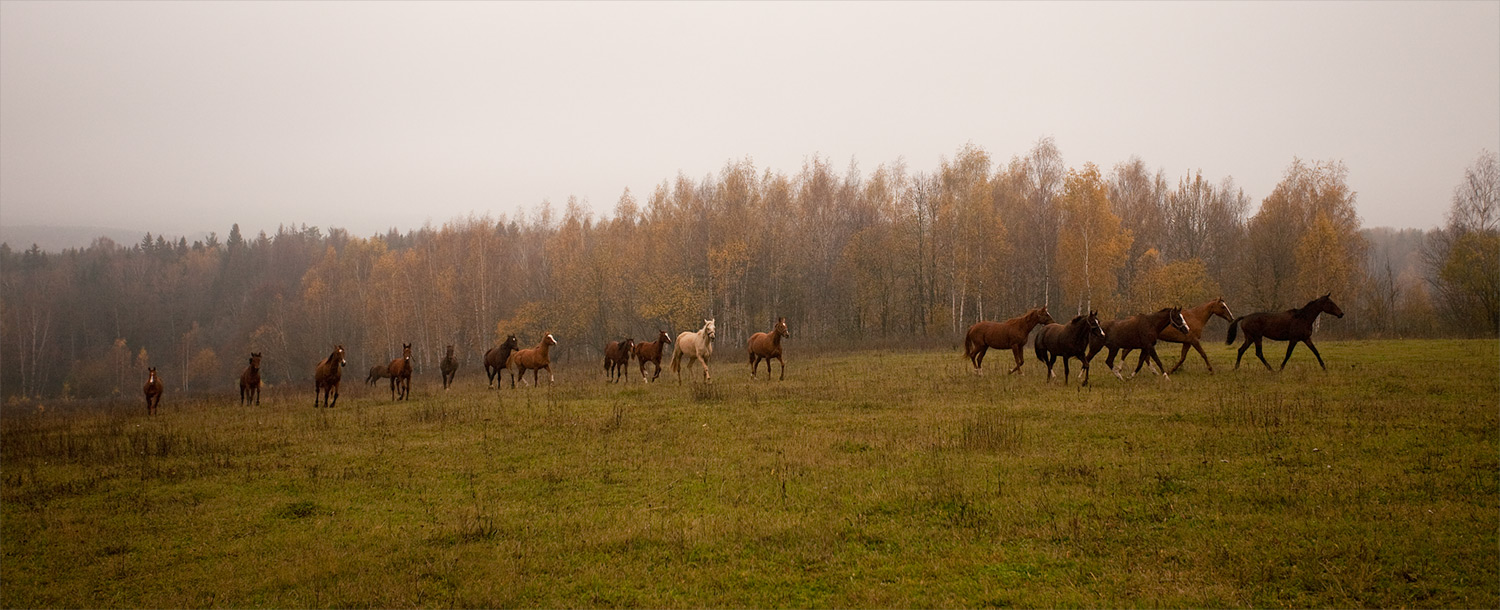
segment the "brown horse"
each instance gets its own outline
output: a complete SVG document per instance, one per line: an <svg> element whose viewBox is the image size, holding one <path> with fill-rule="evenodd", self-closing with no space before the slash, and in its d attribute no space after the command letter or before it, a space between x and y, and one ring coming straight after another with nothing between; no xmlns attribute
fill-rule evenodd
<svg viewBox="0 0 1500 610"><path fill-rule="evenodd" d="M326 358L318 363L315 368L315 407L319 406L319 398L318 393L322 391L323 406L330 408L335 405L338 397L338 388L341 378L341 368L346 366L345 351L342 345L337 345L334 351Z"/></svg>
<svg viewBox="0 0 1500 610"><path fill-rule="evenodd" d="M550 347L557 344L556 340L551 333L547 333L537 347L520 350L511 355L509 359L509 366L513 371L513 388L516 377L520 377L524 386L524 373L529 370L533 371L534 379L532 386L539 385L539 371L545 369L549 371L549 384L556 380L550 368L550 358L549 351Z"/></svg>
<svg viewBox="0 0 1500 610"><path fill-rule="evenodd" d="M1034 349L1037 359L1048 366L1048 384L1055 375L1053 368L1055 362L1060 356L1064 366L1064 384L1068 383L1070 358L1078 358L1081 363L1081 378L1083 386L1087 386L1090 360L1088 352L1091 337L1104 338L1104 332L1099 323L1096 311L1090 311L1089 314L1076 316L1067 324L1048 324L1041 329L1034 342Z"/></svg>
<svg viewBox="0 0 1500 610"><path fill-rule="evenodd" d="M154 415L164 390L163 385L159 378L155 367L148 367L148 378L143 388L148 414Z"/></svg>
<svg viewBox="0 0 1500 610"><path fill-rule="evenodd" d="M1191 348L1197 350L1211 374L1213 370L1208 358L1199 341L1206 326L1213 316L1218 316L1231 323L1234 318L1224 298L1220 297L1196 307L1183 310L1181 314L1190 330L1186 333L1182 333L1171 327L1164 328L1158 338L1159 341L1183 344L1180 359L1168 373L1175 373L1185 361Z"/></svg>
<svg viewBox="0 0 1500 610"><path fill-rule="evenodd" d="M488 350L484 356L484 364L490 388L493 388L501 370L508 370L508 360L513 353L519 349L517 336L510 334L500 346ZM514 375L511 383L514 388Z"/></svg>
<svg viewBox="0 0 1500 610"><path fill-rule="evenodd" d="M611 341L606 345L604 355L604 368L607 374L608 381L612 382L624 380L628 364L636 345L632 338L626 338L622 341Z"/></svg>
<svg viewBox="0 0 1500 610"><path fill-rule="evenodd" d="M403 356L390 362L387 367L391 382L392 400L406 400L409 396L412 371L411 356L411 344L403 342Z"/></svg>
<svg viewBox="0 0 1500 610"><path fill-rule="evenodd" d="M458 368L458 362L454 354L454 345L447 345L445 355L440 364L440 370L444 389L447 390L451 386Z"/></svg>
<svg viewBox="0 0 1500 610"><path fill-rule="evenodd" d="M704 325L699 331L680 333L676 339L675 347L671 365L673 369L677 374L679 385L681 381L681 362L684 356L695 359L703 365L705 377L705 382L711 380L707 359L711 356L716 333L714 319L704 319ZM689 369L692 362L688 362Z"/></svg>
<svg viewBox="0 0 1500 610"><path fill-rule="evenodd" d="M672 341L666 331L659 330L657 339L653 342L637 343L634 348L634 352L639 364L643 380L649 382L655 380L660 376L662 353L666 344L672 344ZM655 368L653 375L647 379L645 372L645 366L648 361L654 364Z"/></svg>
<svg viewBox="0 0 1500 610"><path fill-rule="evenodd" d="M1017 373L1023 364L1023 349L1029 334L1038 324L1049 324L1055 322L1045 307L1030 310L1021 316L1002 322L981 321L971 326L966 333L965 342L965 357L971 361L976 373L981 372L982 361L989 348L1013 350L1016 365L1008 372Z"/></svg>
<svg viewBox="0 0 1500 610"><path fill-rule="evenodd" d="M751 336L748 343L749 361L752 368L752 380L756 377L758 363L762 360L766 360L769 380L770 360L774 358L781 364L779 380L784 380L785 367L780 342L783 337L791 337L784 317L779 317L771 333L758 332Z"/></svg>
<svg viewBox="0 0 1500 610"><path fill-rule="evenodd" d="M1322 368L1327 369L1311 339L1314 323L1320 313L1327 313L1342 318L1344 312L1330 299L1331 293L1311 301L1301 308L1287 310L1283 312L1257 312L1233 320L1230 325L1226 345L1234 344L1238 328L1242 326L1245 332L1245 343L1239 348L1235 369L1239 366L1240 360L1248 347L1253 343L1257 356L1270 371L1272 369L1262 354L1262 338L1268 338L1279 341L1290 341L1281 369L1285 367L1298 341L1303 342L1314 354Z"/></svg>
<svg viewBox="0 0 1500 610"><path fill-rule="evenodd" d="M372 386L376 384L380 379L390 377L389 371L386 365L382 364L378 364L371 367L367 376L366 383Z"/></svg>
<svg viewBox="0 0 1500 610"><path fill-rule="evenodd" d="M1141 314L1100 324L1105 333L1104 339L1092 338L1088 357L1090 361L1101 349L1108 347L1109 351L1105 363L1115 376L1123 381L1124 377L1115 368L1114 362L1118 351L1122 350L1121 367L1131 351L1138 349L1142 350L1136 369L1137 373L1145 362L1152 361L1157 370L1162 372L1164 378L1170 379L1155 350L1155 345L1164 328L1170 326L1187 335L1190 330L1178 307L1169 307L1150 314Z"/></svg>
<svg viewBox="0 0 1500 610"><path fill-rule="evenodd" d="M259 406L261 379L260 372L261 354L253 352L250 356L248 367L243 371L239 382L241 405L244 406L252 394L254 397L254 404Z"/></svg>

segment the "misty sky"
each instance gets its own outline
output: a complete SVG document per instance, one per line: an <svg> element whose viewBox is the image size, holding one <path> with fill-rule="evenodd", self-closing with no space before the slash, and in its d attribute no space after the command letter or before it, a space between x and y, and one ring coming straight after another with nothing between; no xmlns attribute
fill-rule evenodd
<svg viewBox="0 0 1500 610"><path fill-rule="evenodd" d="M812 154L823 155L842 172L855 159L864 174L903 157L910 171L929 171L970 141L1003 163L1050 135L1072 168L1091 161L1106 171L1135 154L1174 182L1193 169L1215 182L1230 175L1258 207L1293 159L1344 161L1365 226L1430 227L1442 224L1454 187L1484 149L1500 149L1500 2L1210 3L361 3L6 2L0 3L0 225L92 225L177 234L220 233L237 221L248 235L284 223L348 228L355 236L441 223L471 214L511 215L549 200L558 211L572 195L608 215L627 186L643 204L656 185L681 173L697 180L747 156L760 168L795 174Z"/></svg>

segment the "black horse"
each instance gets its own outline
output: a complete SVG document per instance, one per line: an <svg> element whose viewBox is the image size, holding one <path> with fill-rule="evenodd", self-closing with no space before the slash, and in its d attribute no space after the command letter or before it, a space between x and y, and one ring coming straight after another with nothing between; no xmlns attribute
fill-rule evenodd
<svg viewBox="0 0 1500 610"><path fill-rule="evenodd" d="M1314 323L1320 313L1327 313L1342 318L1344 314L1339 306L1331 300L1330 293L1309 302L1300 309L1291 309L1281 312L1257 312L1232 320L1225 345L1232 345L1236 339L1238 327L1244 327L1245 341L1238 351L1235 369L1239 367L1242 356L1253 342L1256 355L1268 369L1272 370L1262 353L1262 338L1290 342L1280 368L1284 368L1298 342L1304 342L1314 354L1322 368L1326 371L1326 366L1311 339Z"/></svg>
<svg viewBox="0 0 1500 610"><path fill-rule="evenodd" d="M1047 383L1054 377L1053 366L1057 359L1061 357L1064 367L1064 384L1068 384L1069 370L1069 358L1078 358L1081 363L1081 373L1082 385L1088 385L1089 362L1088 351L1091 336L1104 337L1104 332L1099 323L1096 311L1090 311L1088 315L1077 315L1065 325L1053 323L1043 327L1034 340L1034 349L1037 359L1046 364L1048 371Z"/></svg>

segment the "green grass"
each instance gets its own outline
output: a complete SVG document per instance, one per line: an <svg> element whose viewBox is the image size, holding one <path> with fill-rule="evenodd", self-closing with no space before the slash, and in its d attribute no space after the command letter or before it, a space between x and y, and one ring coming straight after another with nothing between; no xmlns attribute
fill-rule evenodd
<svg viewBox="0 0 1500 610"><path fill-rule="evenodd" d="M1122 384L1097 365L1092 390L1042 384L1043 368L1028 353L1022 376L1003 375L1009 354L989 354L985 376L973 376L957 351L869 352L800 357L792 344L786 382L750 381L738 352L718 358L712 387L694 383L606 384L597 366L563 367L554 387L488 391L475 367L461 369L457 388L444 394L435 374L415 380L412 402L390 403L388 389L349 384L335 409L313 409L310 388L274 388L260 407L166 396L155 418L134 400L113 405L11 404L3 412L0 598L5 607L516 607L864 607L1109 606L1238 607L1494 607L1500 604L1500 343L1492 341L1326 342L1327 373L1301 348L1286 371L1272 374L1253 361L1232 372L1232 349L1213 345L1214 376L1195 358L1169 381L1145 374Z"/></svg>

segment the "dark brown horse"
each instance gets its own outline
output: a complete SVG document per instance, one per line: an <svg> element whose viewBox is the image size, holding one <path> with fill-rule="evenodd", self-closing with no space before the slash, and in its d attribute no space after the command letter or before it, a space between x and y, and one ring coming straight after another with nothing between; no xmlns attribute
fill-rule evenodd
<svg viewBox="0 0 1500 610"><path fill-rule="evenodd" d="M253 394L254 404L258 406L259 402L261 382L260 370L261 354L253 352L250 356L247 368L243 371L239 382L241 405L244 406Z"/></svg>
<svg viewBox="0 0 1500 610"><path fill-rule="evenodd" d="M342 345L337 345L334 351L326 358L318 363L315 368L315 407L319 406L319 398L318 393L322 392L323 406L330 408L336 405L338 394L338 388L341 378L341 369L346 365L345 351Z"/></svg>
<svg viewBox="0 0 1500 610"><path fill-rule="evenodd" d="M148 367L148 378L143 388L148 414L154 415L164 390L163 385L159 378L155 367Z"/></svg>
<svg viewBox="0 0 1500 610"><path fill-rule="evenodd" d="M1064 384L1068 383L1070 358L1078 358L1081 363L1081 375L1082 385L1087 386L1090 360L1087 354L1091 337L1104 338L1104 332L1099 323L1096 311L1090 311L1089 314L1076 316L1066 324L1048 324L1041 329L1034 341L1034 349L1037 359L1048 366L1048 384L1054 376L1053 367L1057 359L1061 357L1064 367Z"/></svg>
<svg viewBox="0 0 1500 610"><path fill-rule="evenodd" d="M458 362L454 354L454 345L447 345L445 355L440 364L440 370L444 389L447 390L451 386L458 368Z"/></svg>
<svg viewBox="0 0 1500 610"><path fill-rule="evenodd" d="M1164 378L1170 379L1155 349L1155 345L1164 328L1170 326L1185 334L1191 331L1181 313L1181 308L1169 307L1150 314L1139 314L1123 319L1102 323L1101 327L1105 332L1104 339L1092 339L1088 359L1107 346L1109 351L1105 363L1118 379L1125 380L1113 363L1118 351L1123 350L1121 361L1122 367L1131 350L1142 350L1136 369L1137 373L1145 362L1152 361L1157 370L1162 372Z"/></svg>
<svg viewBox="0 0 1500 610"><path fill-rule="evenodd" d="M667 331L659 330L657 339L653 342L637 343L634 348L635 356L639 363L642 379L648 382L656 380L659 376L662 368L661 361L665 345L673 343ZM655 367L653 375L647 379L645 372L645 366L647 362L653 363Z"/></svg>
<svg viewBox="0 0 1500 610"><path fill-rule="evenodd" d="M388 371L391 381L392 400L406 400L409 395L412 371L411 356L411 344L403 342L403 353L402 357L391 361L387 366Z"/></svg>
<svg viewBox="0 0 1500 610"><path fill-rule="evenodd" d="M1220 297L1193 308L1185 309L1181 313L1190 330L1186 333L1181 333L1171 326L1163 329L1158 339L1160 341L1183 344L1180 359L1167 373L1175 373L1182 365L1188 356L1189 349L1196 349L1203 359L1211 375L1213 370L1208 358L1199 341L1208 322L1216 315L1231 323L1234 318L1224 299Z"/></svg>
<svg viewBox="0 0 1500 610"><path fill-rule="evenodd" d="M511 355L509 359L509 365L513 372L513 388L516 377L520 377L524 385L524 373L529 370L534 371L534 377L533 386L539 385L539 371L545 369L549 371L549 383L553 383L555 379L550 367L549 348L557 343L552 334L547 333L537 347L520 350Z"/></svg>
<svg viewBox="0 0 1500 610"><path fill-rule="evenodd" d="M635 342L630 337L620 341L611 341L605 346L604 359L604 368L607 374L608 381L612 382L624 380L628 364L635 347Z"/></svg>
<svg viewBox="0 0 1500 610"><path fill-rule="evenodd" d="M1055 322L1045 307L1032 309L1021 316L1002 322L981 321L971 326L966 333L965 344L965 357L972 362L975 372L980 372L985 354L989 348L1013 350L1016 365L1008 372L1017 373L1023 364L1023 349L1029 334L1037 325Z"/></svg>
<svg viewBox="0 0 1500 610"><path fill-rule="evenodd" d="M376 384L380 379L390 377L389 371L386 365L382 364L378 364L371 367L367 376L366 383L372 386Z"/></svg>
<svg viewBox="0 0 1500 610"><path fill-rule="evenodd" d="M507 362L510 356L519 349L517 336L510 334L500 346L488 350L484 356L484 364L490 388L492 389L502 370L509 370ZM514 375L511 383L514 388Z"/></svg>
<svg viewBox="0 0 1500 610"><path fill-rule="evenodd" d="M791 337L784 317L779 317L771 333L758 332L752 335L748 341L749 362L752 369L752 380L756 377L758 363L762 360L766 361L769 376L771 359L777 360L781 365L779 380L784 380L785 367L780 342L783 337Z"/></svg>
<svg viewBox="0 0 1500 610"><path fill-rule="evenodd" d="M1230 324L1226 344L1233 345L1239 327L1243 327L1245 334L1245 343L1239 348L1235 368L1239 366L1240 360L1248 347L1253 343L1258 358L1271 370L1262 353L1262 338L1289 342L1288 348L1280 368L1284 368L1298 342L1303 342L1314 354L1322 368L1326 371L1326 366L1311 339L1314 323L1320 313L1327 313L1342 318L1343 313L1340 307L1331 300L1331 293L1311 301L1301 308L1277 312L1257 312L1235 319Z"/></svg>

